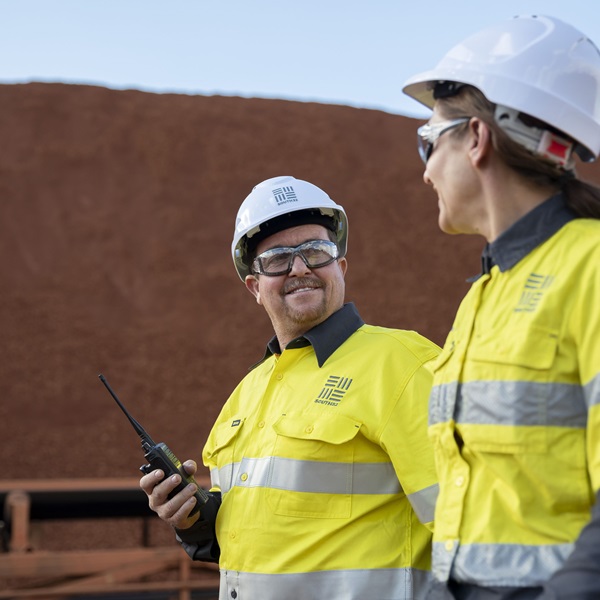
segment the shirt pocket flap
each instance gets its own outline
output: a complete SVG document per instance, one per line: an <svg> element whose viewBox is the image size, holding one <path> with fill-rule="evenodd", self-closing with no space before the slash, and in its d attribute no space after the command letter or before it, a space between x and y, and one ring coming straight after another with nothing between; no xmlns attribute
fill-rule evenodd
<svg viewBox="0 0 600 600"><path fill-rule="evenodd" d="M307 415L292 415L284 414L277 420L273 426L274 431L279 435L291 438L326 442L332 444L342 444L353 439L360 429L361 423L347 417L340 415L330 419L325 419L321 416Z"/></svg>
<svg viewBox="0 0 600 600"><path fill-rule="evenodd" d="M241 430L245 421L245 417L239 416L233 416L227 422L216 425L214 433L214 445L211 449L209 456L213 456L220 450L230 445Z"/></svg>
<svg viewBox="0 0 600 600"><path fill-rule="evenodd" d="M558 343L558 335L556 331L538 326L532 326L507 332L493 332L480 339L474 340L469 351L469 359L478 362L485 362L519 366L531 369L544 370L550 369L555 359ZM507 340L507 333L511 336Z"/></svg>

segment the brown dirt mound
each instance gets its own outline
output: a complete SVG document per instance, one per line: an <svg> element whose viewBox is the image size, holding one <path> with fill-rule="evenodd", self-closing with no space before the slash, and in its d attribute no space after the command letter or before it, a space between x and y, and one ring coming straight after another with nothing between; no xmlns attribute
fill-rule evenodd
<svg viewBox="0 0 600 600"><path fill-rule="evenodd" d="M256 183L271 176L288 174L317 183L348 210L350 225L347 294L368 322L417 330L441 344L467 286L464 279L478 271L481 239L445 236L437 228L437 197L422 181L422 167L415 148L416 120L383 112L339 106L274 100L157 94L60 84L0 85L0 170L0 255L1 291L0 424L3 440L3 478L131 477L143 461L137 437L96 377L102 371L133 414L157 441L165 441L182 458L199 458L206 435L223 402L250 365L259 358L271 333L269 321L238 279L231 262L230 247L236 208ZM600 180L597 166L581 170Z"/></svg>

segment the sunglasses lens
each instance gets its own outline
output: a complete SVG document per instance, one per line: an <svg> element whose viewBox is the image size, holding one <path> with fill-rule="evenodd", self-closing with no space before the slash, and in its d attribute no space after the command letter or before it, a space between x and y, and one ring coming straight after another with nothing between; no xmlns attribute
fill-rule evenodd
<svg viewBox="0 0 600 600"><path fill-rule="evenodd" d="M318 243L313 245L309 244L301 251L302 256L309 267L318 267L325 264L337 256L337 247Z"/></svg>
<svg viewBox="0 0 600 600"><path fill-rule="evenodd" d="M431 155L433 147L433 144L420 136L418 136L417 141L419 154L423 162L426 163Z"/></svg>
<svg viewBox="0 0 600 600"><path fill-rule="evenodd" d="M423 162L426 163L431 155L434 143L437 138L434 128L429 124L425 124L417 129L417 142L419 154Z"/></svg>
<svg viewBox="0 0 600 600"><path fill-rule="evenodd" d="M282 272L285 272L290 264L290 260L292 253L289 251L284 251L271 254L267 254L266 256L258 258L262 272L266 274Z"/></svg>
<svg viewBox="0 0 600 600"><path fill-rule="evenodd" d="M425 124L417 129L417 139L419 155L424 163L426 164L432 154L434 145L437 139L446 132L470 120L470 117L460 117L453 120L445 121L433 124Z"/></svg>

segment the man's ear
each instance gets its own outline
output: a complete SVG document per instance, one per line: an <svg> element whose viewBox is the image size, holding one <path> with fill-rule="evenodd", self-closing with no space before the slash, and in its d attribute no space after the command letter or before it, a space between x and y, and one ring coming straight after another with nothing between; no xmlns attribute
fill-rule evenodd
<svg viewBox="0 0 600 600"><path fill-rule="evenodd" d="M259 283L258 278L254 275L247 275L245 279L245 283L246 287L251 294L255 297L258 304L260 305L261 303L259 288Z"/></svg>
<svg viewBox="0 0 600 600"><path fill-rule="evenodd" d="M493 147L492 137L492 133L489 125L477 117L472 117L469 123L469 130L471 139L471 143L469 149L469 155L472 162L473 166L481 166L482 161L488 157Z"/></svg>
<svg viewBox="0 0 600 600"><path fill-rule="evenodd" d="M341 270L343 276L345 277L347 270L347 259L344 257L338 260L338 264Z"/></svg>

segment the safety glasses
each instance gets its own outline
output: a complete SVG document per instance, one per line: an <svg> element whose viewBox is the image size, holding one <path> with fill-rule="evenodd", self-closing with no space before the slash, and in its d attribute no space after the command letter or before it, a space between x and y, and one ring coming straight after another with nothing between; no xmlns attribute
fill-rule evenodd
<svg viewBox="0 0 600 600"><path fill-rule="evenodd" d="M417 137L419 154L425 165L432 154L435 143L442 134L460 125L469 121L471 117L461 117L451 120L444 121L433 124L425 124L417 129Z"/></svg>
<svg viewBox="0 0 600 600"><path fill-rule="evenodd" d="M295 256L300 256L306 266L312 269L323 267L330 264L338 258L339 252L337 245L331 241L323 240L315 240L306 242L295 247L279 247L270 249L262 253L255 258L252 264L252 269L254 273L270 276L277 276L287 274L291 271Z"/></svg>

